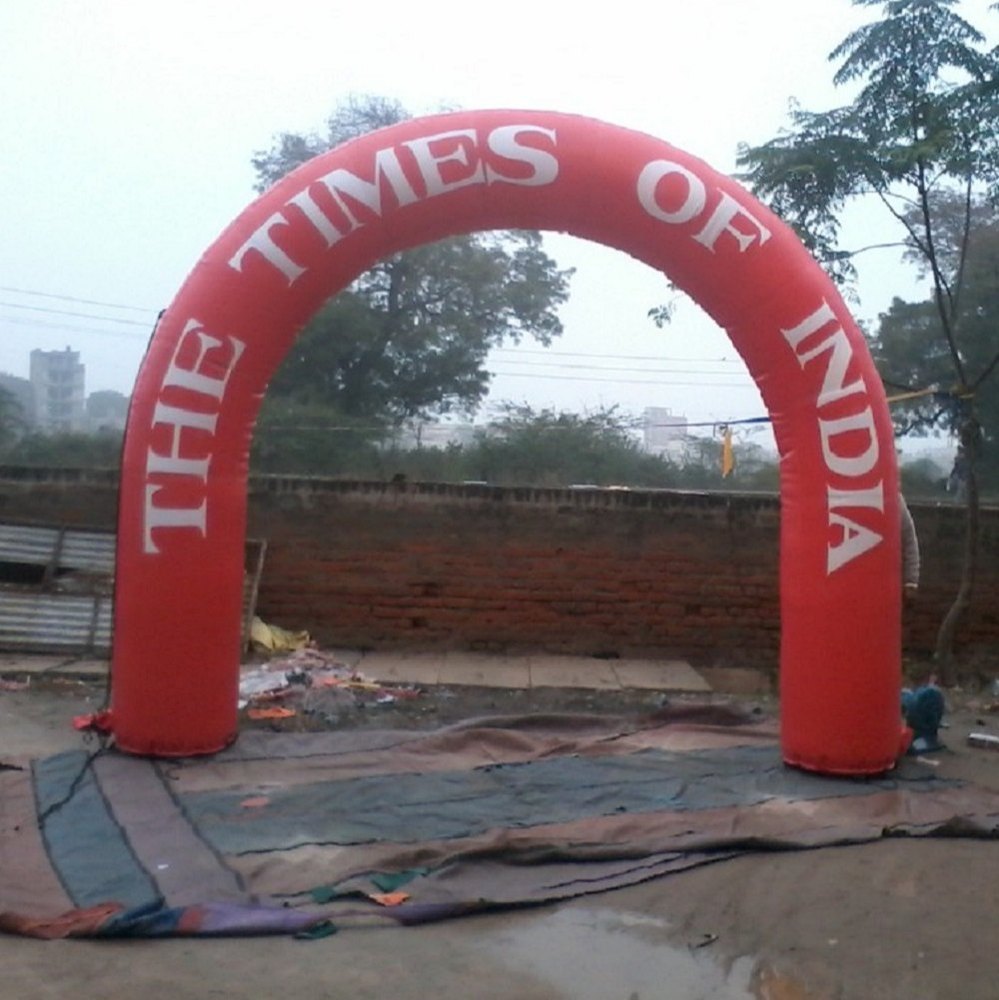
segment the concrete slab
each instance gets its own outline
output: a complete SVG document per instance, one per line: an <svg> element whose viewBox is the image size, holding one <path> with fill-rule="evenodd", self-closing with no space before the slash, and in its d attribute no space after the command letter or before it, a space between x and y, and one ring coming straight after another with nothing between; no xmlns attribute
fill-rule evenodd
<svg viewBox="0 0 999 1000"><path fill-rule="evenodd" d="M608 661L621 686L630 689L645 689L676 692L708 692L713 689L704 678L685 661L675 660L664 661L650 660L620 660Z"/></svg>
<svg viewBox="0 0 999 1000"><path fill-rule="evenodd" d="M65 656L56 656L28 654L5 653L0 656L0 672L7 673L23 672L32 674L45 672L54 668L66 660Z"/></svg>
<svg viewBox="0 0 999 1000"><path fill-rule="evenodd" d="M84 659L80 660L66 659L52 669L48 673L65 676L76 676L89 678L94 677L107 677L111 666L107 660Z"/></svg>
<svg viewBox="0 0 999 1000"><path fill-rule="evenodd" d="M493 654L480 654L465 652L448 652L445 657L438 679L439 684L465 685L519 689L527 689L530 685L530 671L526 660L522 657L509 657Z"/></svg>
<svg viewBox="0 0 999 1000"><path fill-rule="evenodd" d="M331 649L323 649L322 652L332 658L337 662L347 667L352 669L358 666L364 654L358 650L335 647Z"/></svg>
<svg viewBox="0 0 999 1000"><path fill-rule="evenodd" d="M426 685L443 684L523 689L534 687L586 688L599 690L640 689L683 692L735 691L748 694L747 683L755 680L754 693L764 693L770 686L767 678L760 679L755 672L740 671L748 676L736 687L728 675L717 677L708 670L704 677L683 660L607 660L590 657L550 654L510 656L464 652L372 652L363 654L355 650L338 649L331 652L339 662L358 669L369 679L393 683ZM50 675L102 679L109 673L109 661L56 655L4 653L0 655L0 674Z"/></svg>
<svg viewBox="0 0 999 1000"><path fill-rule="evenodd" d="M371 652L363 655L356 667L365 678L379 681L412 684L437 684L440 671L443 661L443 653L430 653Z"/></svg>
<svg viewBox="0 0 999 1000"><path fill-rule="evenodd" d="M90 678L102 678L108 675L109 661L101 659L82 658L69 654L63 654L5 653L0 655L0 674L54 675Z"/></svg>
<svg viewBox="0 0 999 1000"><path fill-rule="evenodd" d="M603 690L620 690L621 684L610 665L611 661L586 657L579 657L555 655L528 656L531 687L550 687L583 688Z"/></svg>
<svg viewBox="0 0 999 1000"><path fill-rule="evenodd" d="M710 686L712 691L728 694L741 695L772 695L776 693L776 677L774 672L750 668L717 666L700 668L699 673Z"/></svg>

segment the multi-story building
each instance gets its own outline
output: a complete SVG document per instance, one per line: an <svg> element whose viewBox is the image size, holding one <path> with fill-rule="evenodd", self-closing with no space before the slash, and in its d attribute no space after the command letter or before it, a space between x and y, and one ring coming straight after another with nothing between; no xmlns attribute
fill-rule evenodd
<svg viewBox="0 0 999 1000"><path fill-rule="evenodd" d="M683 453L687 436L687 417L675 414L667 407L649 407L644 410L643 419L643 428L644 448L648 453L674 458Z"/></svg>
<svg viewBox="0 0 999 1000"><path fill-rule="evenodd" d="M33 406L33 425L42 432L84 432L87 427L85 404L85 366L79 361L79 353L67 347L64 351L51 351L33 350L30 355L29 380L32 386Z"/></svg>

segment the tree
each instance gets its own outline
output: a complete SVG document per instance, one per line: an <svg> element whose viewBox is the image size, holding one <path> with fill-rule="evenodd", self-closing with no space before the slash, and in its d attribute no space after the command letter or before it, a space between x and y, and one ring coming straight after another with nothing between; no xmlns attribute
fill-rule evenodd
<svg viewBox="0 0 999 1000"><path fill-rule="evenodd" d="M953 391L954 378L953 363L935 300L910 303L895 297L888 311L882 315L871 345L873 355L886 384L894 392L916 386L927 387L926 393L900 403L895 414L899 430L921 434L942 428L958 436L965 410L965 400ZM955 342L975 389L974 404L981 431L978 470L983 481L999 482L999 400L996 393L996 363L999 359L999 213L986 202L978 201L972 213L973 228L968 232L961 295L956 305ZM937 212L943 227L954 217L953 204L950 212ZM947 238L946 248L954 246L954 238ZM946 269L951 274L956 263Z"/></svg>
<svg viewBox="0 0 999 1000"><path fill-rule="evenodd" d="M19 403L13 394L5 388L0 387L0 450L5 450L12 446L24 429L24 416Z"/></svg>
<svg viewBox="0 0 999 1000"><path fill-rule="evenodd" d="M561 487L573 485L618 485L664 487L670 483L670 466L655 456L642 452L632 432L634 421L620 413L613 406L582 414L544 409L539 411L525 404L505 403L500 408L500 416L469 452L467 467L476 471L474 478L501 485L531 485L545 487Z"/></svg>
<svg viewBox="0 0 999 1000"><path fill-rule="evenodd" d="M900 475L903 491L907 497L917 497L926 499L939 500L945 495L947 476L935 462L928 458L919 458L900 464Z"/></svg>
<svg viewBox="0 0 999 1000"><path fill-rule="evenodd" d="M567 300L571 270L559 270L543 250L539 233L519 231L455 237L394 255L379 263L319 311L299 338L272 383L270 396L329 403L342 415L353 418L386 417L395 421L455 410L473 412L488 391L489 376L483 367L489 349L528 335L546 346L563 331L556 309ZM371 96L351 98L333 112L325 135L280 134L270 151L258 152L253 160L260 191L305 161L356 136L410 117L398 102Z"/></svg>
<svg viewBox="0 0 999 1000"><path fill-rule="evenodd" d="M253 473L363 477L373 471L380 442L387 436L388 429L382 422L348 418L328 404L277 396L261 411L251 448L250 463Z"/></svg>
<svg viewBox="0 0 999 1000"><path fill-rule="evenodd" d="M970 368L961 337L961 302L967 278L966 264L976 198L999 195L999 100L996 89L999 54L985 50L983 35L954 11L956 0L854 0L855 6L881 7L884 17L851 33L829 56L840 63L833 79L837 85L860 85L852 104L817 114L793 105L790 128L761 146L740 146L739 164L754 190L788 221L838 281L847 282L855 272L854 257L865 248L850 250L839 246L843 208L858 198L873 200L886 211L892 234L881 246L897 246L922 263L932 282L935 323L923 331L933 342L933 354L948 361L948 390L954 403L953 431L968 457L968 475L965 559L958 593L938 632L936 652L946 679L951 678L956 627L971 598L977 557L978 505L976 469L981 447L980 418L975 395L999 359L999 343L991 339L993 355L980 367ZM962 207L953 228L944 223L937 207L955 201Z"/></svg>
<svg viewBox="0 0 999 1000"><path fill-rule="evenodd" d="M36 467L67 468L117 469L120 465L122 442L122 433L114 431L97 434L75 433L71 432L50 434L37 432L24 435L5 451L4 460L7 464Z"/></svg>

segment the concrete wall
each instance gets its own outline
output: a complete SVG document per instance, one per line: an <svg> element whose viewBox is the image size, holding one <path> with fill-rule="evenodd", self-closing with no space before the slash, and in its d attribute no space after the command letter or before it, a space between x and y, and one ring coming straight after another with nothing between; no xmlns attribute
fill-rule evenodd
<svg viewBox="0 0 999 1000"><path fill-rule="evenodd" d="M262 618L287 628L307 628L321 644L372 648L507 650L539 649L598 655L679 655L702 665L776 663L779 638L777 563L779 507L771 496L636 491L519 489L448 485L367 483L267 477L251 480L249 502L250 535L269 542L258 606ZM114 474L0 469L0 520L114 527L116 498ZM907 651L919 656L932 649L937 627L955 591L960 564L963 513L954 507L911 504L923 551L923 583L918 604L905 612L904 635ZM983 510L981 571L975 603L960 632L964 653L999 647L999 508Z"/></svg>

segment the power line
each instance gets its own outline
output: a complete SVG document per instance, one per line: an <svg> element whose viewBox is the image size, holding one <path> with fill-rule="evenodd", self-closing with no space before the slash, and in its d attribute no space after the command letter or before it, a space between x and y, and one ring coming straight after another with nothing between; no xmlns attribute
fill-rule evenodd
<svg viewBox="0 0 999 1000"><path fill-rule="evenodd" d="M158 310L117 303L86 299L73 296L18 288L9 286L0 286L0 291L9 292L24 295L28 295L57 300L139 312L150 313L157 313Z"/></svg>
<svg viewBox="0 0 999 1000"><path fill-rule="evenodd" d="M653 379L605 378L581 376L516 372L493 370L489 374L496 376L558 380L565 380L619 384L639 384L655 386L679 386L683 387L741 389L756 388L755 383L716 382L698 381L672 381Z"/></svg>
<svg viewBox="0 0 999 1000"><path fill-rule="evenodd" d="M744 365L741 359L713 358L677 358L660 355L649 356L591 353L521 348L504 348L500 347L493 350L498 353L527 354L549 356L588 358L611 360L623 360L692 363L710 363Z"/></svg>
<svg viewBox="0 0 999 1000"><path fill-rule="evenodd" d="M132 325L150 329L151 323L108 316L102 316L86 313L67 310L54 309L49 307L36 306L4 301L0 301L0 306L22 309L37 312L70 316L104 322L113 322L121 324Z"/></svg>
<svg viewBox="0 0 999 1000"><path fill-rule="evenodd" d="M85 327L76 325L57 323L49 323L40 319L0 315L0 321L18 325L89 334L134 340L139 339L148 339L138 332L101 329Z"/></svg>
<svg viewBox="0 0 999 1000"><path fill-rule="evenodd" d="M742 359L719 358L679 358L660 355L630 355L565 351L550 349L510 348L494 348L497 353L516 355L534 355L546 357L573 358L585 358L603 360L653 362L691 364L743 364ZM17 287L0 285L0 291L49 299L151 314L157 314L159 310L130 305ZM0 305L90 319L100 321L104 320L133 325L144 325L135 321L106 316L53 309L16 303L0 303ZM541 364L537 362L515 361L511 357L506 363L531 364ZM555 366L564 367L604 367L565 365L556 361ZM715 374L711 372L691 372L689 374ZM78 327L65 327L65 329L83 329ZM624 369L606 369L611 370L628 370Z"/></svg>
<svg viewBox="0 0 999 1000"><path fill-rule="evenodd" d="M736 373L698 369L688 369L636 367L622 367L555 362L521 361L510 358L502 361L506 364L514 364L533 367L551 367L561 369L569 369L590 370L602 372L639 372L649 374L673 374L726 376Z"/></svg>

